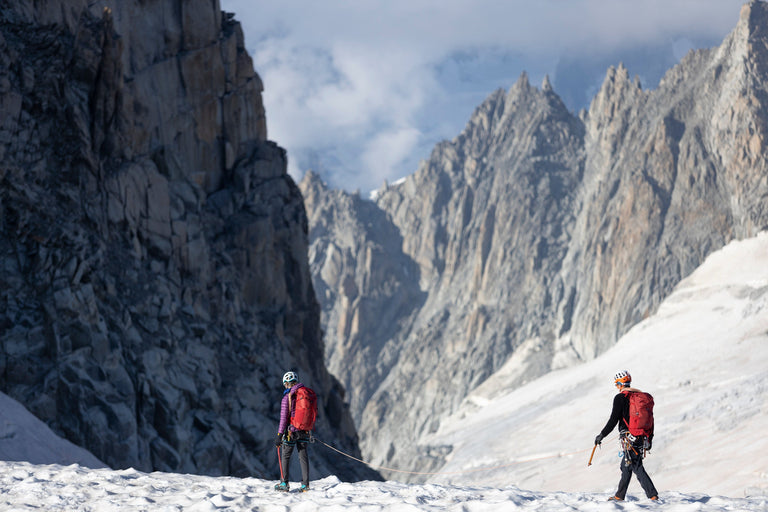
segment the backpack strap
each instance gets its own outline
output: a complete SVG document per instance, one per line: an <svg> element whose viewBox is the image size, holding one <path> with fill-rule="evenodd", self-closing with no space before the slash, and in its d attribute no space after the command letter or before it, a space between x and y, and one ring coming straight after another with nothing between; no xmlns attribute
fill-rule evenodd
<svg viewBox="0 0 768 512"><path fill-rule="evenodd" d="M621 391L621 393L629 400L630 395L635 392L638 391L631 388L627 388ZM623 421L627 428L626 432L629 433L629 424L626 418L622 417L622 421Z"/></svg>

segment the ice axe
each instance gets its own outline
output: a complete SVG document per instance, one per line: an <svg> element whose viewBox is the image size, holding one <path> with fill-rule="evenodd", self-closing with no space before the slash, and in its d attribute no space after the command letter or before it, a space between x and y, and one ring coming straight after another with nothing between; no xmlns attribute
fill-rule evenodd
<svg viewBox="0 0 768 512"><path fill-rule="evenodd" d="M588 466L591 466L594 454L598 444L596 443L593 447L591 454L589 459Z"/></svg>
<svg viewBox="0 0 768 512"><path fill-rule="evenodd" d="M279 465L281 478L281 482L284 481L284 475L283 471L281 455L280 451L280 447L279 446L277 447L278 459Z"/></svg>

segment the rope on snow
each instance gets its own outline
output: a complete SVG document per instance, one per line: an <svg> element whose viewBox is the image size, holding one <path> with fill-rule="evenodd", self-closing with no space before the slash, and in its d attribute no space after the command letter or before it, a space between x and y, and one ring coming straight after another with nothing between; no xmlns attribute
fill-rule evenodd
<svg viewBox="0 0 768 512"><path fill-rule="evenodd" d="M591 448L584 449L572 452L553 455L549 455L520 460L505 464L460 471L444 472L420 472L403 470L381 466L376 466L370 463L355 457L336 448L313 436L313 440L318 442L330 449L346 457L366 465L375 470L382 470L400 473L419 475L456 475L473 473L501 469L524 463L533 462L549 459L560 458L574 455L590 451Z"/></svg>

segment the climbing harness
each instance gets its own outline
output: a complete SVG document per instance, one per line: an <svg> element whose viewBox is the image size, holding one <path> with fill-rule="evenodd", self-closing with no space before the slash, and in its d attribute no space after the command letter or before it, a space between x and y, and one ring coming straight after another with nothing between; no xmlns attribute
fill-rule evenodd
<svg viewBox="0 0 768 512"><path fill-rule="evenodd" d="M640 448L641 452L638 452L634 445L639 438L627 432L620 435L620 442L622 449L619 453L619 457L624 457L624 461L627 466L631 465L630 451L636 455L640 455L644 459L646 454L647 438L643 440L643 446Z"/></svg>

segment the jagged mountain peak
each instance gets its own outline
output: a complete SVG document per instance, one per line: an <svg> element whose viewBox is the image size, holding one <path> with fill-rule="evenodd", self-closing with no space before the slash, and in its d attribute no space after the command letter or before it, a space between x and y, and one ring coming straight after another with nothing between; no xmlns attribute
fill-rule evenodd
<svg viewBox="0 0 768 512"><path fill-rule="evenodd" d="M517 80L511 89L518 90L526 90L531 88L530 80L527 71L523 70Z"/></svg>
<svg viewBox="0 0 768 512"><path fill-rule="evenodd" d="M735 31L739 31L742 27L745 28L750 39L761 39L765 37L765 34L768 29L768 3L764 0L752 0L741 7L739 22Z"/></svg>
<svg viewBox="0 0 768 512"><path fill-rule="evenodd" d="M312 170L307 170L304 175L299 185L305 200L305 202L312 201L317 194L326 192L329 188L327 184L318 173Z"/></svg>
<svg viewBox="0 0 768 512"><path fill-rule="evenodd" d="M754 0L742 7L739 24L734 32L734 37L746 37L746 42L745 46L740 46L747 54L743 56L748 71L753 77L757 77L762 81L768 77L768 3L761 0Z"/></svg>
<svg viewBox="0 0 768 512"><path fill-rule="evenodd" d="M621 113L634 104L643 93L639 80L631 80L629 70L621 63L616 67L612 66L607 70L605 78L598 92L590 104L587 115L593 124L597 124L597 130L623 114Z"/></svg>
<svg viewBox="0 0 768 512"><path fill-rule="evenodd" d="M730 81L732 87L742 92L749 93L748 89L755 88L762 89L766 86L761 85L768 76L768 3L763 0L752 0L742 6L737 24L720 46L714 49L714 57L708 57L709 50L699 50L691 51L668 75L672 73L682 65L691 65L691 61L707 60L714 79Z"/></svg>
<svg viewBox="0 0 768 512"><path fill-rule="evenodd" d="M545 75L542 82L541 89L544 93L554 92L553 87L550 80L548 73L547 75Z"/></svg>
<svg viewBox="0 0 768 512"><path fill-rule="evenodd" d="M489 144L500 147L503 140L513 137L520 131L528 131L534 139L539 128L551 120L569 125L571 130L578 132L581 122L572 114L559 96L554 92L548 77L544 78L541 89L531 86L527 73L523 72L517 82L507 91L499 89L490 94L474 111L465 128L449 145L441 144L436 147L433 157L439 159L444 152L461 151L476 158L482 156L488 161Z"/></svg>

